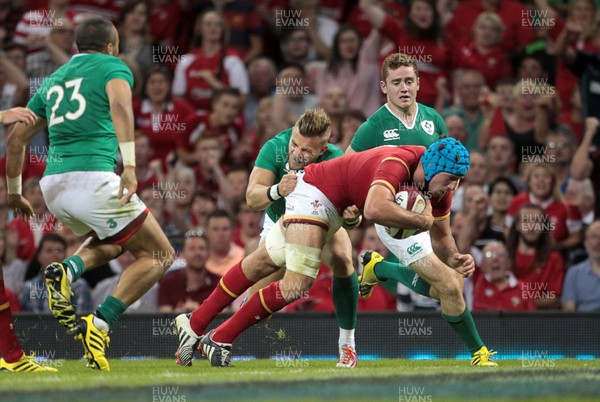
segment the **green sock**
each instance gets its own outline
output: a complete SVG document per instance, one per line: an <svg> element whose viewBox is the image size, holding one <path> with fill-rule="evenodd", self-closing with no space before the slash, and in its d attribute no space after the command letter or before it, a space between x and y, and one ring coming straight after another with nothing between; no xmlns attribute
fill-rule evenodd
<svg viewBox="0 0 600 402"><path fill-rule="evenodd" d="M74 255L60 262L67 267L71 274L72 282L74 282L83 275L85 271L85 267L82 259L78 256Z"/></svg>
<svg viewBox="0 0 600 402"><path fill-rule="evenodd" d="M127 309L127 305L118 299L110 295L109 295L101 305L99 305L96 311L100 316L99 318L104 319L108 324L111 329L119 318L123 312Z"/></svg>
<svg viewBox="0 0 600 402"><path fill-rule="evenodd" d="M391 280L399 282L403 284L412 290L421 295L428 297L430 297L429 291L431 286L410 268L398 262L392 262L384 260L374 266L374 272L378 279L382 281Z"/></svg>
<svg viewBox="0 0 600 402"><path fill-rule="evenodd" d="M449 316L442 313L443 318L446 320L467 346L472 355L473 354L484 345L476 329L475 324L468 307L465 307L465 311L459 316Z"/></svg>
<svg viewBox="0 0 600 402"><path fill-rule="evenodd" d="M334 277L333 282L332 296L335 309L338 326L343 329L355 329L356 325L358 305L358 298L359 294L358 287L358 280L356 272L349 276L350 277L342 278Z"/></svg>

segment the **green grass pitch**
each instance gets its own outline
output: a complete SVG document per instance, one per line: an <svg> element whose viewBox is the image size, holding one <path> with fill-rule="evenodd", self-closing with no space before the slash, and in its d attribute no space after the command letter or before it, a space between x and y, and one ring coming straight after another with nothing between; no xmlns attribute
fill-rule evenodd
<svg viewBox="0 0 600 402"><path fill-rule="evenodd" d="M193 367L179 367L171 360L125 360L111 359L111 372L102 372L86 368L84 361L62 360L44 362L60 369L59 373L0 373L0 401L131 401L172 402L217 401L390 401L410 402L459 401L600 401L600 360L580 360L567 359L542 361L539 367L523 367L521 360L502 360L500 368L487 368L471 367L468 361L447 359L414 361L401 359L361 361L356 369L335 369L335 361L315 360L270 360L234 361L235 368L212 368L206 360L195 360Z"/></svg>

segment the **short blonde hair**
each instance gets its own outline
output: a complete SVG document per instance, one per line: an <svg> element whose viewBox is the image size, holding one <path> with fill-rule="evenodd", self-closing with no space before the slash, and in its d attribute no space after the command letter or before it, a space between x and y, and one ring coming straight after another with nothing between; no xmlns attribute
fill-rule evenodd
<svg viewBox="0 0 600 402"><path fill-rule="evenodd" d="M473 26L475 28L482 24L486 22L490 22L492 24L495 31L503 35L505 28L504 24L501 19L495 12L485 11L480 14L476 19Z"/></svg>
<svg viewBox="0 0 600 402"><path fill-rule="evenodd" d="M326 141L328 141L331 134L331 121L325 110L321 108L307 109L299 118L293 127L303 136L306 137L318 137Z"/></svg>

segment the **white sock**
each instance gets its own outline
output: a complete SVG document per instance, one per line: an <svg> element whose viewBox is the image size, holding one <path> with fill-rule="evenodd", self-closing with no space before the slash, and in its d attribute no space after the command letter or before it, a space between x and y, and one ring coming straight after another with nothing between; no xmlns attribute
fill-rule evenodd
<svg viewBox="0 0 600 402"><path fill-rule="evenodd" d="M94 326L99 329L104 331L108 332L110 328L109 327L108 323L102 319L101 319L94 315L93 322Z"/></svg>
<svg viewBox="0 0 600 402"><path fill-rule="evenodd" d="M355 346L355 339L354 337L355 329L344 329L340 328L338 344L340 350L343 345L348 345L354 348Z"/></svg>

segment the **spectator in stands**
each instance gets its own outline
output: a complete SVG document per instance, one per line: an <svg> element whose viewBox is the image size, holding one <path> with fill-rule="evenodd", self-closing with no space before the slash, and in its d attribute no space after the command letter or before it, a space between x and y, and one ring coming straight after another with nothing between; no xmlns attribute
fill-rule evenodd
<svg viewBox="0 0 600 402"><path fill-rule="evenodd" d="M163 190L162 189L165 185L159 184L154 187L149 187L139 190L139 196L140 198L148 208L152 214L154 216L170 242L176 250L180 250L183 240L183 232L179 231L176 225L172 222L170 214L166 210L166 204Z"/></svg>
<svg viewBox="0 0 600 402"><path fill-rule="evenodd" d="M588 255L588 259L577 265L570 267L567 272L564 284L562 298L562 309L566 311L600 311L600 221L596 220L587 228L585 235L585 248Z"/></svg>
<svg viewBox="0 0 600 402"><path fill-rule="evenodd" d="M25 276L27 269L27 262L17 258L16 253L18 242L17 233L8 231L4 226L0 226L0 237L2 238L4 247L1 257L1 262L3 273L2 277L4 280L5 288L9 289L16 295L18 295L25 281Z"/></svg>
<svg viewBox="0 0 600 402"><path fill-rule="evenodd" d="M542 153L545 138L551 128L551 118L557 117L558 105L553 88L545 85L540 85L530 80L521 80L513 87L513 101L515 106L512 112L505 116L496 113L497 101L493 102L493 97L484 102L484 121L480 129L479 142L480 148L485 149L490 138L499 135L507 136L514 145L517 165L529 160L534 159Z"/></svg>
<svg viewBox="0 0 600 402"><path fill-rule="evenodd" d="M359 1L359 4L354 5L349 12L346 23L355 27L360 34L362 38L367 38L372 30L372 26L367 15L361 10ZM400 3L394 0L375 0L384 10L386 14L397 20L402 20L406 13L406 6L404 3Z"/></svg>
<svg viewBox="0 0 600 402"><path fill-rule="evenodd" d="M504 243L508 228L506 224L506 216L513 198L518 192L517 188L515 187L510 179L503 177L498 177L489 185L488 194L489 204L493 213L487 216L486 221L486 225L484 231L479 237L485 239L495 239Z"/></svg>
<svg viewBox="0 0 600 402"><path fill-rule="evenodd" d="M334 37L332 53L327 63L323 63L311 69L310 75L314 77L316 94L322 105L327 90L330 86L335 85L343 88L350 108L361 110L367 115L373 114L381 105L381 95L378 84L380 75L378 59L380 40L380 34L375 29L364 42L355 28L349 25L342 25Z"/></svg>
<svg viewBox="0 0 600 402"><path fill-rule="evenodd" d="M191 208L191 216L192 228L196 229L205 230L206 228L206 222L207 218L211 213L217 209L217 205L215 199L208 193L199 189L194 195L192 199Z"/></svg>
<svg viewBox="0 0 600 402"><path fill-rule="evenodd" d="M153 150L148 137L144 134L138 131L135 137L135 157L136 167L135 165L136 176L138 183L137 189L141 190L147 187L151 187L155 186L159 183L164 181L164 175L162 169L162 165L159 160L152 162L150 160Z"/></svg>
<svg viewBox="0 0 600 402"><path fill-rule="evenodd" d="M274 97L272 97L263 98L259 103L257 110L255 125L255 130L248 133L251 136L256 137L259 148L270 139L274 137L278 132L274 126L272 113Z"/></svg>
<svg viewBox="0 0 600 402"><path fill-rule="evenodd" d="M487 182L492 182L501 177L509 178L513 185L519 190L523 190L525 186L522 180L516 172L515 172L516 160L514 149L514 145L508 137L504 136L494 136L489 140L485 155L487 163L488 171Z"/></svg>
<svg viewBox="0 0 600 402"><path fill-rule="evenodd" d="M331 51L333 44L333 39L338 29L338 24L334 19L319 13L320 0L290 0L289 4L292 10L299 10L302 20L307 21L302 27L307 32L309 39L309 60L317 59L328 60L331 56Z"/></svg>
<svg viewBox="0 0 600 402"><path fill-rule="evenodd" d="M463 209L463 196L467 185L474 184L482 187L485 192L488 184L487 179L487 162L484 155L479 152L470 152L470 166L466 175L460 184L459 188L454 191L453 194L451 206L451 211L457 211Z"/></svg>
<svg viewBox="0 0 600 402"><path fill-rule="evenodd" d="M111 22L116 23L119 17L120 12L123 6L124 2L123 0L69 0L70 8L79 13L84 14L100 15L110 20Z"/></svg>
<svg viewBox="0 0 600 402"><path fill-rule="evenodd" d="M15 45L10 45L9 50L5 51L0 48L0 92L2 95L0 99L0 106L2 110L6 110L16 106L24 106L29 97L30 87L30 83L25 74L25 66L24 53L23 49ZM19 58L23 58L23 65L15 64L8 52L15 53L20 53ZM6 140L2 138L3 140L0 149L3 155L5 154ZM0 133L5 137L3 126L0 124Z"/></svg>
<svg viewBox="0 0 600 402"><path fill-rule="evenodd" d="M147 75L152 67L153 61L153 47L154 43L150 33L150 16L149 3L144 0L128 0L124 5L120 12L117 24L120 39L119 46L119 53L128 56L135 61L143 77Z"/></svg>
<svg viewBox="0 0 600 402"><path fill-rule="evenodd" d="M570 171L572 178L579 180L583 180L586 178L590 178L594 187L594 194L600 194L600 136L598 133L598 128L600 124L600 120L596 117L587 117L585 120L585 132L582 140L576 151L572 161ZM594 212L595 217L600 217L600 196L595 199Z"/></svg>
<svg viewBox="0 0 600 402"><path fill-rule="evenodd" d="M221 198L220 203L230 215L236 215L235 206L240 200L245 199L248 182L250 173L245 165L234 165L230 167L225 176L225 182L221 192Z"/></svg>
<svg viewBox="0 0 600 402"><path fill-rule="evenodd" d="M583 137L585 126L584 122L585 118L584 114L584 110L581 97L581 88L578 86L573 88L571 96L569 99L568 107L562 107L558 120L559 124L569 127L577 139L577 143L580 143Z"/></svg>
<svg viewBox="0 0 600 402"><path fill-rule="evenodd" d="M71 21L65 17L57 20L57 24L53 26L43 42L43 48L38 51L29 54L26 60L27 72L27 76L31 78L42 79L50 75L61 66L67 62L73 53L75 42L75 29Z"/></svg>
<svg viewBox="0 0 600 402"><path fill-rule="evenodd" d="M483 247L490 239L483 239L482 236L486 226L489 201L486 192L482 185L472 183L464 185L464 194L462 208L456 215L454 219L462 222L462 229L457 233L456 242L458 249L461 253L473 255L476 264L479 264L481 260L481 251Z"/></svg>
<svg viewBox="0 0 600 402"><path fill-rule="evenodd" d="M281 70L276 80L277 84L276 93L274 97L272 114L274 127L278 133L294 125L302 113L306 110L318 106L318 99L313 95L309 94L306 78L306 73L302 65L298 64L291 64Z"/></svg>
<svg viewBox="0 0 600 402"><path fill-rule="evenodd" d="M228 269L232 267L244 257L244 250L240 247L233 243L232 235L233 231L233 225L230 216L224 210L216 210L207 217L206 228L205 232L209 245L209 256L206 262L206 269L211 273L220 277L224 275Z"/></svg>
<svg viewBox="0 0 600 402"><path fill-rule="evenodd" d="M331 133L330 142L336 142L340 135L339 130L341 119L347 109L348 99L343 87L336 84L332 84L323 90L323 94L319 106L323 108L331 120Z"/></svg>
<svg viewBox="0 0 600 402"><path fill-rule="evenodd" d="M14 38L15 43L22 45L27 46L29 52L32 52L43 49L46 36L50 33L52 27L58 26L64 18L71 20L76 26L83 19L83 14L78 14L70 8L69 1L61 0L49 0L46 7L26 12L21 18L16 28Z"/></svg>
<svg viewBox="0 0 600 402"><path fill-rule="evenodd" d="M166 274L159 282L158 297L158 307L160 312L173 312L177 313L194 311L210 294L217 284L220 277L211 273L207 269L207 259L209 247L208 237L200 231L190 231L185 234L183 248L181 255L185 262L185 267Z"/></svg>
<svg viewBox="0 0 600 402"><path fill-rule="evenodd" d="M100 281L92 291L92 305L98 305L104 301L108 295L111 295L117 285L124 270L131 266L136 260L130 252L125 252L116 258L119 268L119 272L118 274ZM125 313L155 313L158 309L158 290L159 284L155 283L149 290L136 301L133 304L129 305Z"/></svg>
<svg viewBox="0 0 600 402"><path fill-rule="evenodd" d="M239 114L242 104L240 92L235 88L224 88L214 91L212 96L210 112L200 111L190 118L188 122L187 135L178 136L177 152L179 157L184 163L192 165L198 162L194 153L194 148L198 147L197 142L202 136L206 136L210 134L215 135L220 139L221 145L222 157L228 157L233 148L239 141L245 128L244 123Z"/></svg>
<svg viewBox="0 0 600 402"><path fill-rule="evenodd" d="M362 0L359 5L367 15L372 25L395 43L397 47L394 52L403 53L412 56L417 64L420 79L419 102L428 106L434 107L437 97L436 81L445 75L445 71L449 65L449 52L445 45L440 41L441 33L440 18L434 0L416 0L409 3L407 12L402 22L386 14L382 7L372 2Z"/></svg>
<svg viewBox="0 0 600 402"><path fill-rule="evenodd" d="M532 299L523 297L524 282L518 279L514 276L508 251L505 245L498 241L492 241L485 246L483 250L483 258L481 264L481 275L479 275L475 284L473 298L472 310L503 311L512 311L535 310L536 306Z"/></svg>
<svg viewBox="0 0 600 402"><path fill-rule="evenodd" d="M54 233L49 233L42 237L39 247L27 269L26 281L22 287L19 294L22 307L24 312L43 313L49 313L47 290L42 269L54 261L64 260L66 256L67 243L62 237ZM87 283L83 278L79 278L71 284L71 289L73 293L71 300L78 315L90 313L93 309L89 288Z"/></svg>
<svg viewBox="0 0 600 402"><path fill-rule="evenodd" d="M338 131L339 133L337 140L334 145L343 150L348 148L356 132L362 123L366 122L366 116L361 110L355 109L347 109L340 118Z"/></svg>
<svg viewBox="0 0 600 402"><path fill-rule="evenodd" d="M578 208L581 214L583 226L589 226L595 219L594 207L596 198L591 180L587 178L582 181L570 178L568 182L567 189L565 196L566 202Z"/></svg>
<svg viewBox="0 0 600 402"><path fill-rule="evenodd" d="M517 211L525 204L532 204L539 205L552 221L553 226L552 231L552 237L554 241L554 247L559 250L567 252L570 249L579 246L583 239L583 235L581 217L580 211L575 207L565 204L562 200L553 168L549 165L541 163L533 164L527 169L525 179L527 186L527 190L523 191L513 198L507 216L507 226L511 225L513 220L517 215Z"/></svg>
<svg viewBox="0 0 600 402"><path fill-rule="evenodd" d="M573 133L567 126L559 126L555 129L547 134L545 141L544 153L548 162L552 164L556 178L561 194L566 194L567 187L570 176L570 165L577 147L577 142Z"/></svg>
<svg viewBox="0 0 600 402"><path fill-rule="evenodd" d="M233 231L232 239L235 244L245 249L245 255L251 254L247 248L248 247L258 245L258 240L260 240L260 236L262 229L263 211L252 210L248 207L245 198L238 199L235 205L234 213L237 223Z"/></svg>
<svg viewBox="0 0 600 402"><path fill-rule="evenodd" d="M194 31L195 37L193 49L183 57L176 67L173 85L173 95L186 98L195 108L205 111L210 108L213 91L228 87L237 88L244 98L249 92L249 85L247 72L242 60L235 51L228 47L227 26L225 20L221 14L215 11L206 11L197 18Z"/></svg>
<svg viewBox="0 0 600 402"><path fill-rule="evenodd" d="M282 54L283 62L286 64L295 64L304 65L310 61L314 61L315 56L314 53L312 59L309 53L310 47L310 39L307 30L300 28L295 28L283 34L281 39L280 50Z"/></svg>
<svg viewBox="0 0 600 402"><path fill-rule="evenodd" d="M194 7L196 11L204 12L207 9L215 7L223 14L227 24L229 32L229 44L232 49L237 52L246 64L263 53L264 47L262 33L263 24L256 10L254 2L243 0L214 1L210 0L202 0L193 2Z"/></svg>
<svg viewBox="0 0 600 402"><path fill-rule="evenodd" d="M442 114L444 117L455 114L461 117L467 129L467 137L465 145L469 151L479 149L478 142L479 131L483 122L483 111L480 104L480 97L485 83L483 74L476 70L459 70L455 72L454 88L456 92L457 104L448 109L444 110Z"/></svg>
<svg viewBox="0 0 600 402"><path fill-rule="evenodd" d="M182 235L190 229L192 224L192 218L190 208L193 195L196 190L196 177L194 170L182 164L177 164L169 173L167 179L153 195L165 200L165 208L171 221L175 227L175 231L174 235Z"/></svg>
<svg viewBox="0 0 600 402"><path fill-rule="evenodd" d="M444 119L448 132L448 136L456 139L466 146L469 136L464 119L460 115L456 114L446 113Z"/></svg>
<svg viewBox="0 0 600 402"><path fill-rule="evenodd" d="M510 227L507 239L507 246L515 275L519 279L523 280L523 299L535 301L538 309L555 309L560 307L560 299L565 269L564 260L558 252L552 251L553 245L551 231L555 230L550 216L546 214L542 208L533 204L524 204L519 209Z"/></svg>
<svg viewBox="0 0 600 402"><path fill-rule="evenodd" d="M222 139L218 136L208 132L197 140L196 145L196 157L197 165L193 168L195 173L196 185L198 189L207 192L213 199L218 200L222 198L221 193L227 186L227 182L225 172L221 164L223 157L223 150Z"/></svg>
<svg viewBox="0 0 600 402"><path fill-rule="evenodd" d="M184 1L152 0L150 3L150 32L153 39L157 42L164 46L169 46L179 44L178 40L182 30L182 21L188 11L189 3Z"/></svg>
<svg viewBox="0 0 600 402"><path fill-rule="evenodd" d="M535 31L532 26L523 23L523 15L527 15L527 7L517 1L511 0L467 0L459 3L455 10L452 18L445 27L445 37L447 44L455 46L461 46L469 42L472 31L464 27L472 27L477 18L482 12L487 11L496 13L502 21L505 28L503 42L503 49L511 54L517 54L521 48L535 40Z"/></svg>
<svg viewBox="0 0 600 402"><path fill-rule="evenodd" d="M502 41L504 30L504 24L498 15L492 12L487 11L480 14L475 21L473 28L473 40L468 44L458 48L453 53L454 57L453 64L453 68L468 69L472 69L478 71L483 75L486 85L490 88L494 88L499 80L504 77L512 75L511 67L502 47Z"/></svg>
<svg viewBox="0 0 600 402"><path fill-rule="evenodd" d="M171 97L172 75L166 68L154 68L146 75L142 91L142 100L134 99L133 106L136 127L141 130L147 135L153 150L149 160L160 159L164 170L168 162L167 159L170 153L176 150L178 138L187 136L189 121L195 113L194 108L185 99Z"/></svg>
<svg viewBox="0 0 600 402"><path fill-rule="evenodd" d="M244 116L247 127L256 128L255 122L259 104L262 99L270 97L275 89L275 81L277 74L277 69L274 62L268 57L261 56L253 60L248 67L248 73L250 84L250 91L244 107Z"/></svg>
<svg viewBox="0 0 600 402"><path fill-rule="evenodd" d="M10 0L0 0L0 50L7 39L14 36L15 29L23 12L23 4Z"/></svg>
<svg viewBox="0 0 600 402"><path fill-rule="evenodd" d="M47 209L39 184L39 179L35 178L31 178L23 185L23 194L31 204L34 213L27 223L21 219L15 219L9 223L8 230L17 232L18 237L17 258L28 262L34 255L42 237L54 231L55 229L56 220Z"/></svg>

